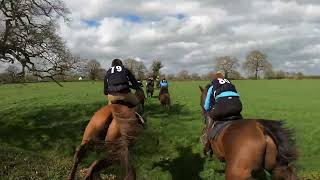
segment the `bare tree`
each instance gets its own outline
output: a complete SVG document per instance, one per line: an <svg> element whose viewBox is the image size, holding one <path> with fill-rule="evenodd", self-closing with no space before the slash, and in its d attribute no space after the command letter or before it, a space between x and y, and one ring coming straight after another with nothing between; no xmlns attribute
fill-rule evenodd
<svg viewBox="0 0 320 180"><path fill-rule="evenodd" d="M186 80L190 79L190 76L188 71L187 70L183 70L181 71L177 74L177 78L180 80Z"/></svg>
<svg viewBox="0 0 320 180"><path fill-rule="evenodd" d="M88 78L89 75L87 71L87 64L89 60L88 59L84 59L79 56L74 56L76 64L74 65L75 67L76 68L72 69L72 72L75 76L84 78Z"/></svg>
<svg viewBox="0 0 320 180"><path fill-rule="evenodd" d="M61 75L62 69L71 67L72 63L71 53L67 49L63 41L56 32L57 22L56 24L57 19L62 18L67 19L66 15L68 11L61 0L0 0L0 62L9 63L19 62L21 66L21 74L24 75L27 69L35 75L41 78L49 78L53 80L56 75Z"/></svg>
<svg viewBox="0 0 320 180"><path fill-rule="evenodd" d="M129 58L129 59L124 60L123 62L125 67L129 69L135 76L137 78L141 80L145 78L146 74L146 69L147 71L146 67L142 61L138 61L134 59Z"/></svg>
<svg viewBox="0 0 320 180"><path fill-rule="evenodd" d="M201 80L212 80L214 72L212 71L209 72L205 74L201 75Z"/></svg>
<svg viewBox="0 0 320 180"><path fill-rule="evenodd" d="M151 66L152 75L153 79L156 79L159 75L160 77L160 69L163 68L163 65L161 61L157 60L153 61L153 62Z"/></svg>
<svg viewBox="0 0 320 180"><path fill-rule="evenodd" d="M199 75L200 74L194 73L191 75L191 79L194 80L200 80L201 79Z"/></svg>
<svg viewBox="0 0 320 180"><path fill-rule="evenodd" d="M239 72L235 70L233 71L228 75L229 77L227 78L232 79L243 79L243 78L240 73L241 72Z"/></svg>
<svg viewBox="0 0 320 180"><path fill-rule="evenodd" d="M97 60L93 59L89 61L88 60L86 67L87 74L89 75L89 79L92 80L97 80L100 72L101 71L100 68L101 70L101 65Z"/></svg>
<svg viewBox="0 0 320 180"><path fill-rule="evenodd" d="M19 70L18 67L17 67L13 65L9 65L6 69L5 71L9 74L8 75L10 78L9 82L13 83L18 81L19 77L18 79L18 74Z"/></svg>
<svg viewBox="0 0 320 180"><path fill-rule="evenodd" d="M165 77L169 80L175 80L176 78L177 77L173 74L169 74Z"/></svg>
<svg viewBox="0 0 320 180"><path fill-rule="evenodd" d="M221 57L217 57L215 63L215 70L218 71L223 71L224 74L226 78L229 78L229 75L236 72L236 68L239 67L239 60L237 58L229 56L223 56Z"/></svg>
<svg viewBox="0 0 320 180"><path fill-rule="evenodd" d="M254 74L255 79L258 79L259 72L266 71L272 69L272 67L271 63L267 60L267 56L261 52L257 50L253 50L255 51L252 51L247 55L246 60L243 65L243 68L249 72L250 74Z"/></svg>

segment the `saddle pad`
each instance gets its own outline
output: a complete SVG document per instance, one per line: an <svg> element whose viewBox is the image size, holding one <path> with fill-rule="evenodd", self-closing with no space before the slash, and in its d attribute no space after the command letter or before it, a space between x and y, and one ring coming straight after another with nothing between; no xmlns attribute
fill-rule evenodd
<svg viewBox="0 0 320 180"><path fill-rule="evenodd" d="M209 131L209 139L211 140L217 138L215 137L219 137L218 136L223 129L235 121L215 121Z"/></svg>
<svg viewBox="0 0 320 180"><path fill-rule="evenodd" d="M111 101L111 104L117 104L127 106L129 108L133 108L137 105L134 105L130 103L123 100L114 100L116 101Z"/></svg>

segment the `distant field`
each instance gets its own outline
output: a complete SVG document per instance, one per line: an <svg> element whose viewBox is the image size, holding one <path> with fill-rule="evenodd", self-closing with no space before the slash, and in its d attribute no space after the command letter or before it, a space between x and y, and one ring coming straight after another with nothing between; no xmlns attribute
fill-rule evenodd
<svg viewBox="0 0 320 180"><path fill-rule="evenodd" d="M67 82L62 88L53 83L40 83L30 84L0 85L0 177L6 179L21 179L28 177L32 179L65 179L70 168L74 149L80 142L84 128L95 111L107 103L102 91L102 82ZM148 180L177 179L224 179L224 174L220 172L224 168L223 163L203 157L199 137L203 125L200 113L199 98L200 93L198 85L205 85L207 82L188 82L176 82L170 83L170 91L172 98L173 106L169 112L159 109L159 104L156 97L146 101L146 110L149 114L148 123L148 128L143 132L133 150L133 162L137 170L138 179ZM244 80L235 82L244 104L243 116L252 118L281 119L287 121L287 126L295 129L300 155L298 163L300 176L319 177L320 171L320 80L269 80L258 81ZM96 153L91 153L91 157L87 158L81 167L85 166L92 160Z"/></svg>

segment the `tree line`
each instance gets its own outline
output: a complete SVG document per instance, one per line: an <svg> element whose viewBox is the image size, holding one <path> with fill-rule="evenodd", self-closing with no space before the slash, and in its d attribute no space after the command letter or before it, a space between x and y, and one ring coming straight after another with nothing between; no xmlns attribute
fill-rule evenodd
<svg viewBox="0 0 320 180"><path fill-rule="evenodd" d="M255 50L248 53L244 62L241 64L237 58L230 56L224 56L218 57L212 61L213 70L204 74L190 73L186 70L182 70L175 74L164 74L160 71L165 65L159 60L154 60L148 69L142 61L140 61L130 58L123 60L124 66L128 68L133 73L137 79L142 80L151 77L156 80L157 79L165 78L169 80L211 80L213 72L222 71L225 75L226 78L233 79L257 79L261 78L266 79L285 79L320 78L316 76L306 77L300 72L286 72L281 70L273 71L272 64L267 60L267 56L258 50ZM60 69L60 73L54 76L56 81L71 81L78 80L81 76L81 80L103 80L107 70L95 59L84 59L78 56L73 58L72 68L66 68ZM11 65L6 68L5 72L0 74L0 82L5 83L15 83L23 81L26 82L33 82L37 81L50 80L50 78L43 79L36 76L30 71L26 71L23 80L21 78L19 69L16 65ZM243 77L239 71L240 67L247 73L248 77Z"/></svg>

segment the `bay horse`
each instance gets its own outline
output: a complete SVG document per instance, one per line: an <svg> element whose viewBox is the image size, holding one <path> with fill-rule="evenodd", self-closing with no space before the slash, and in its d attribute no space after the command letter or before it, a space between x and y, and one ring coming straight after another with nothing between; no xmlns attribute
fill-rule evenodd
<svg viewBox="0 0 320 180"><path fill-rule="evenodd" d="M152 83L148 83L146 87L147 97L150 98L153 96L154 90L154 84Z"/></svg>
<svg viewBox="0 0 320 180"><path fill-rule="evenodd" d="M169 108L171 104L170 96L169 92L168 87L161 87L159 94L159 99L161 106L165 108Z"/></svg>
<svg viewBox="0 0 320 180"><path fill-rule="evenodd" d="M135 170L129 163L129 147L133 142L143 128L144 122L143 118L132 109L126 106L118 104L110 104L103 107L94 114L85 129L81 143L77 148L74 156L74 160L72 168L68 178L69 180L73 180L75 177L78 165L86 152L92 145L97 148L108 149L108 154L106 158L94 161L86 171L86 180L97 178L100 179L100 175L98 173L101 169L105 168L115 163L121 163L124 165L126 174L125 179L128 180L135 180Z"/></svg>
<svg viewBox="0 0 320 180"><path fill-rule="evenodd" d="M144 105L145 101L146 98L143 90L141 89L137 89L135 92L135 94L139 101L142 106L143 110L144 109Z"/></svg>
<svg viewBox="0 0 320 180"><path fill-rule="evenodd" d="M205 154L210 150L217 156L219 160L226 162L225 177L226 180L246 180L251 178L253 173L264 169L270 172L274 180L296 180L297 178L296 171L292 164L297 158L297 153L293 136L293 131L287 128L283 127L283 122L279 121L256 119L242 119L233 121L221 130L219 134L215 138L211 139L207 136L211 125L206 124L205 131L205 140L210 146L204 149ZM209 86L209 85L205 88L199 87L201 91L201 104L203 116L207 116L203 106Z"/></svg>

